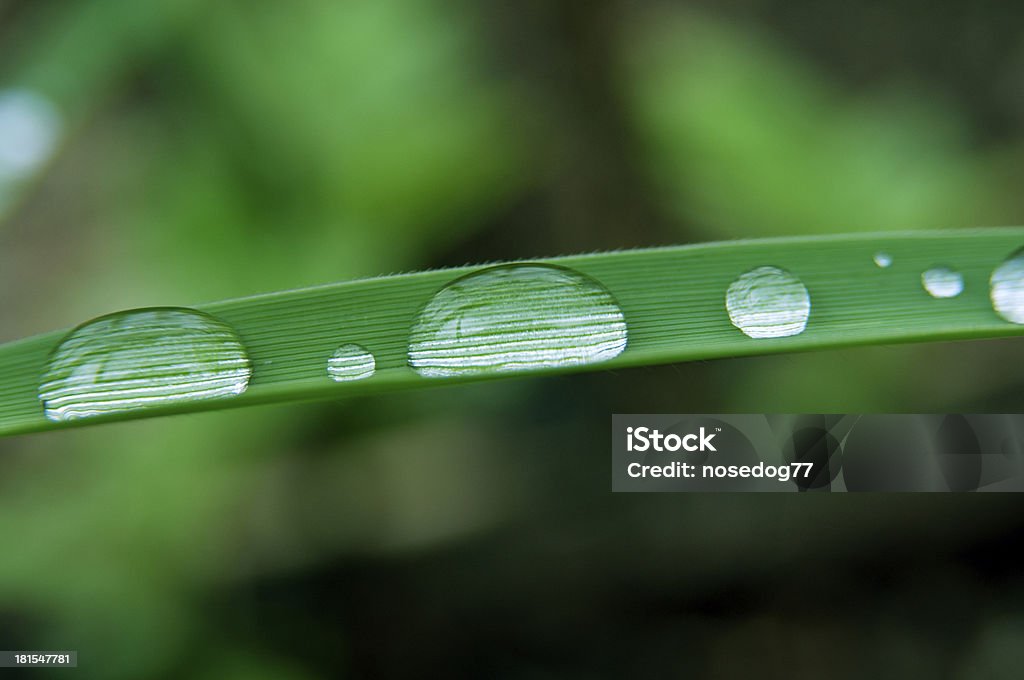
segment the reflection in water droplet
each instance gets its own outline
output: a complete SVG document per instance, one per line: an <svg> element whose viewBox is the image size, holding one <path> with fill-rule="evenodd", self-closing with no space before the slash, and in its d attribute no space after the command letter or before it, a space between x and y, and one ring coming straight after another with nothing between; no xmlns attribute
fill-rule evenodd
<svg viewBox="0 0 1024 680"><path fill-rule="evenodd" d="M925 271L922 275L922 284L927 292L936 298L950 298L958 296L963 290L964 286L962 275L958 272L948 267L936 267Z"/></svg>
<svg viewBox="0 0 1024 680"><path fill-rule="evenodd" d="M804 331L809 317L811 303L807 289L799 279L789 272L772 266L762 266L742 274L729 286L726 296L726 307L733 325L752 338L776 338L796 335Z"/></svg>
<svg viewBox="0 0 1024 680"><path fill-rule="evenodd" d="M1018 251L993 271L990 282L991 286L990 297L995 311L1006 320L1016 324L1024 324L1024 251Z"/></svg>
<svg viewBox="0 0 1024 680"><path fill-rule="evenodd" d="M608 360L620 354L627 345L627 327L621 310L609 292L593 279L566 268L535 264L499 265L455 280L438 292L421 311L410 336L409 365L426 377L445 377L582 365Z"/></svg>
<svg viewBox="0 0 1024 680"><path fill-rule="evenodd" d="M47 418L57 421L123 412L190 401L232 396L245 392L251 373L251 366L243 345L234 330L221 321L199 311L176 308L154 308L116 313L90 321L73 330L54 351L43 376L39 393Z"/></svg>
<svg viewBox="0 0 1024 680"><path fill-rule="evenodd" d="M48 100L29 90L9 89L0 91L0 186L27 176L48 160L56 144L60 127L60 120L55 108Z"/></svg>
<svg viewBox="0 0 1024 680"><path fill-rule="evenodd" d="M874 255L873 261L876 265L881 268L887 268L891 266L893 262L892 256L887 253L883 252L879 252Z"/></svg>
<svg viewBox="0 0 1024 680"><path fill-rule="evenodd" d="M332 379L338 382L358 380L367 378L373 375L375 371L375 357L361 346L356 344L344 344L339 347L328 361L327 372Z"/></svg>

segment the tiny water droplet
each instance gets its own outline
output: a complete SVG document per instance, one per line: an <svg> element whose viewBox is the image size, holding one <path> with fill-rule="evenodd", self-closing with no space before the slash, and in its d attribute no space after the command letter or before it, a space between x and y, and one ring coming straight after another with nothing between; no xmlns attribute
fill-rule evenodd
<svg viewBox="0 0 1024 680"><path fill-rule="evenodd" d="M797 335L805 330L809 316L811 304L808 290L798 278L788 271L772 266L762 266L742 274L729 286L726 296L726 306L731 322L745 334L752 338L776 338Z"/></svg>
<svg viewBox="0 0 1024 680"><path fill-rule="evenodd" d="M962 274L948 267L934 267L922 273L922 285L929 294L936 298L950 298L958 296L963 290L964 284Z"/></svg>
<svg viewBox="0 0 1024 680"><path fill-rule="evenodd" d="M339 346L328 362L327 372L332 379L338 382L350 381L364 379L373 375L375 371L375 359L373 355L360 345L350 343Z"/></svg>
<svg viewBox="0 0 1024 680"><path fill-rule="evenodd" d="M53 352L41 381L39 395L47 418L58 421L131 411L184 402L233 396L246 391L251 374L251 365L242 342L230 326L206 313L180 308L154 308L121 312L97 318L74 329Z"/></svg>
<svg viewBox="0 0 1024 680"><path fill-rule="evenodd" d="M1006 320L1016 324L1024 324L1024 249L1017 252L996 268L991 277L990 282L991 287L990 296L995 311Z"/></svg>
<svg viewBox="0 0 1024 680"><path fill-rule="evenodd" d="M516 264L495 266L457 279L440 290L421 311L410 335L409 365L425 377L446 377L582 365L609 360L621 353L627 345L627 328L622 311L608 290L591 278L567 268L537 264Z"/></svg>
<svg viewBox="0 0 1024 680"><path fill-rule="evenodd" d="M879 252L874 255L873 260L876 265L881 268L887 268L891 266L893 262L893 259L891 255L885 252Z"/></svg>
<svg viewBox="0 0 1024 680"><path fill-rule="evenodd" d="M0 90L0 185L20 179L30 174L47 161L56 145L60 130L60 117L52 103L32 90L12 89Z"/></svg>

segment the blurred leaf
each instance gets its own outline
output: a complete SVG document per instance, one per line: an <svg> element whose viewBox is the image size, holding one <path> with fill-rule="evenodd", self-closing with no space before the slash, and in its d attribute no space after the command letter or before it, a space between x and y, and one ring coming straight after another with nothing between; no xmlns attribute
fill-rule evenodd
<svg viewBox="0 0 1024 680"><path fill-rule="evenodd" d="M734 236L818 233L827 230L913 229L985 224L1009 216L1012 196L1002 193L997 168L971 152L963 122L945 103L899 81L869 97L844 93L818 72L764 36L697 15L676 13L640 24L631 35L627 57L633 106L668 201L692 221Z"/></svg>

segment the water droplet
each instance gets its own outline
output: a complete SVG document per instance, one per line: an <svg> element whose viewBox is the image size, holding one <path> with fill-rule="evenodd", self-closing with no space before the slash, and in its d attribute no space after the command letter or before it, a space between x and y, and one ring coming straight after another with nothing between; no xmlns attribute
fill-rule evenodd
<svg viewBox="0 0 1024 680"><path fill-rule="evenodd" d="M445 377L582 365L609 360L621 353L627 345L627 328L621 309L608 291L593 279L567 268L535 264L517 264L492 267L455 280L438 292L421 311L410 336L409 365L422 375L429 377Z"/></svg>
<svg viewBox="0 0 1024 680"><path fill-rule="evenodd" d="M60 117L51 102L31 90L15 89L0 90L0 185L20 179L30 174L47 161L56 145L60 129Z"/></svg>
<svg viewBox="0 0 1024 680"><path fill-rule="evenodd" d="M776 338L797 335L805 330L811 306L809 293L803 283L790 272L771 266L762 266L742 274L729 286L726 296L726 307L733 325L752 338Z"/></svg>
<svg viewBox="0 0 1024 680"><path fill-rule="evenodd" d="M339 382L364 379L373 375L375 371L375 361L374 356L361 346L356 344L342 344L328 360L327 372L332 379Z"/></svg>
<svg viewBox="0 0 1024 680"><path fill-rule="evenodd" d="M991 287L990 296L995 311L1006 320L1016 324L1024 324L1024 249L1016 253L996 268L991 277L990 283Z"/></svg>
<svg viewBox="0 0 1024 680"><path fill-rule="evenodd" d="M233 396L246 391L251 373L251 366L243 345L234 330L220 320L199 311L177 308L154 308L128 311L97 318L74 329L53 352L41 383L39 394L47 418L58 421L130 411L191 401Z"/></svg>
<svg viewBox="0 0 1024 680"><path fill-rule="evenodd" d="M881 268L887 268L891 266L893 262L893 259L891 255L885 252L879 252L874 255L873 260L876 265Z"/></svg>
<svg viewBox="0 0 1024 680"><path fill-rule="evenodd" d="M922 273L922 285L929 294L936 298L950 298L958 296L963 290L964 284L962 274L948 267L934 267Z"/></svg>

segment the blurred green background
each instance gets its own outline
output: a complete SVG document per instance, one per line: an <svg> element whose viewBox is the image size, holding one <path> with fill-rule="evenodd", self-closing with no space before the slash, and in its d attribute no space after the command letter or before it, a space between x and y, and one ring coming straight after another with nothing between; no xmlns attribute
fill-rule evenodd
<svg viewBox="0 0 1024 680"><path fill-rule="evenodd" d="M756 236L1018 224L1024 211L1024 6L1012 3L749 0L671 2L418 1L0 0L0 342L66 326L121 308L194 303L383 273L514 258ZM1024 412L1020 340L843 350L502 382L309 405L288 405L117 424L0 440L0 649L78 649L79 669L36 672L37 677L122 678L822 678L1017 678L1024 658L1024 581L1012 548L1024 516L1014 495L611 495L608 432L613 412Z"/></svg>

